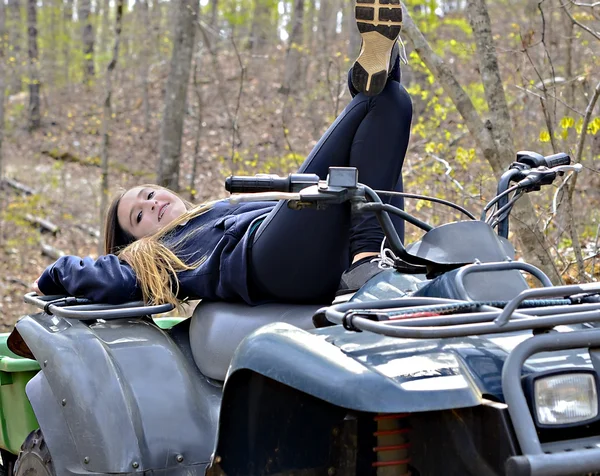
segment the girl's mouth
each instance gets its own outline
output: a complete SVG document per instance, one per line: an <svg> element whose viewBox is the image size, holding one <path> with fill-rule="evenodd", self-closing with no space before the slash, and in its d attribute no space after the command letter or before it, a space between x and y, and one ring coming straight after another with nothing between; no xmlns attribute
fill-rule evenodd
<svg viewBox="0 0 600 476"><path fill-rule="evenodd" d="M158 217L158 221L160 221L161 220L163 216L167 206L171 204L169 203L165 203L159 210Z"/></svg>

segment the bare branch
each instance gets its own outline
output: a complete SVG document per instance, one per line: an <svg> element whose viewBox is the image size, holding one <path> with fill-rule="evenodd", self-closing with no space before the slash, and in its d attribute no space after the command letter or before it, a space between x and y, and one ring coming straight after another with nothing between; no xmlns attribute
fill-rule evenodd
<svg viewBox="0 0 600 476"><path fill-rule="evenodd" d="M587 8L591 8L600 7L600 2L595 2L590 4L578 2L571 0L569 2L575 6Z"/></svg>
<svg viewBox="0 0 600 476"><path fill-rule="evenodd" d="M445 175L449 181L450 180L461 192L464 192L464 187L457 180L453 178L451 174L452 174L453 170L448 161L432 153L428 153L428 155L438 162L442 164L445 168Z"/></svg>
<svg viewBox="0 0 600 476"><path fill-rule="evenodd" d="M573 23L596 38L596 39L600 40L600 34L599 34L588 27L584 25L575 19L564 3L561 3L561 5L566 14Z"/></svg>
<svg viewBox="0 0 600 476"><path fill-rule="evenodd" d="M566 213L574 251L578 267L579 280L584 280L586 277L579 239L577 230L573 215L573 197L577 182L577 175L575 175L568 188L566 206ZM581 134L577 146L575 157L575 162L580 162L582 157L584 144L587 134L587 130L592 114L594 108L600 94L600 81L595 88L594 93L587 106L585 115L583 120Z"/></svg>
<svg viewBox="0 0 600 476"><path fill-rule="evenodd" d="M235 41L233 37L231 37L231 41L240 67L240 82L236 104L232 120L232 144L231 159L233 164L235 149L235 142L236 134L239 138L238 124L239 112L243 91L246 69L244 65L240 54Z"/></svg>
<svg viewBox="0 0 600 476"><path fill-rule="evenodd" d="M512 159L514 152L514 145L512 137L512 124L497 58L489 14L484 0L467 0L469 22L472 28L481 72L481 77L490 114L493 119L493 127L491 131L493 137L497 142L500 159L505 167L508 161Z"/></svg>
<svg viewBox="0 0 600 476"><path fill-rule="evenodd" d="M471 100L460 85L448 64L439 56L433 50L421 32L414 23L406 6L403 3L403 31L405 35L412 44L414 49L430 71L434 73L444 90L452 100L456 108L463 118L467 127L477 142L478 146L489 159L495 171L499 173L503 168L497 154L496 145L488 128L476 110Z"/></svg>
<svg viewBox="0 0 600 476"><path fill-rule="evenodd" d="M575 161L580 163L581 159L584 145L587 134L587 128L591 119L592 113L596 103L600 95L600 81L595 88L594 93L587 106L582 126L582 130L580 138L577 146L576 153Z"/></svg>

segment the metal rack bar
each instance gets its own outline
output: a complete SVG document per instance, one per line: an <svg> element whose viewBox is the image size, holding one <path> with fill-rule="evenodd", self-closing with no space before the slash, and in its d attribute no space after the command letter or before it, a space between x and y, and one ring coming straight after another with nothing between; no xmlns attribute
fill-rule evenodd
<svg viewBox="0 0 600 476"><path fill-rule="evenodd" d="M39 296L34 292L24 295L24 301L37 307L45 312L55 315L59 317L84 320L93 319L108 319L140 317L168 312L172 310L174 306L170 304L152 305L147 305L140 301L125 303L114 305L97 303L93 303L86 299L67 296Z"/></svg>

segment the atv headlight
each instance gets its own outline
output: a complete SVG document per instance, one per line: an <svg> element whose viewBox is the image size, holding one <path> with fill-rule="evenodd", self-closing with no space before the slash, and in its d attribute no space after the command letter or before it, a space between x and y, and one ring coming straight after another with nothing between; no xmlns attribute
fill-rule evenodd
<svg viewBox="0 0 600 476"><path fill-rule="evenodd" d="M538 421L541 425L560 425L578 423L595 418L598 414L598 400L595 377L592 373L567 373L535 379L534 386L535 409Z"/></svg>

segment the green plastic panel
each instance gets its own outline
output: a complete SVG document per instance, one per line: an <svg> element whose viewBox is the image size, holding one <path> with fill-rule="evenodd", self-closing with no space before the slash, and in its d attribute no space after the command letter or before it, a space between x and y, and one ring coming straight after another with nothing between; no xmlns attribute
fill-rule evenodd
<svg viewBox="0 0 600 476"><path fill-rule="evenodd" d="M160 318L154 318L155 323L162 329L169 329L177 324L178 324L188 318L178 317L162 317Z"/></svg>
<svg viewBox="0 0 600 476"><path fill-rule="evenodd" d="M39 364L34 360L19 357L11 352L6 345L9 334L0 334L0 447L14 454L18 454L21 444L30 432L39 426L25 393L25 387L27 383L40 369Z"/></svg>

